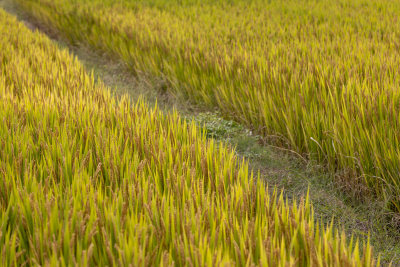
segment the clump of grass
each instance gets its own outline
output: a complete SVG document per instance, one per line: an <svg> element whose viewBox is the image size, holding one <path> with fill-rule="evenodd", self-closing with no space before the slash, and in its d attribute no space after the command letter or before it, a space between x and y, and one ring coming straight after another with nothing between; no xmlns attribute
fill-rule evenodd
<svg viewBox="0 0 400 267"><path fill-rule="evenodd" d="M224 114L256 130L259 134L270 138L270 143L284 147L323 163L332 171L340 174L338 181L347 187L362 188L368 186L370 190L387 201L391 209L400 211L400 189L399 166L400 159L399 132L399 57L396 36L400 35L399 2L378 0L292 1L201 1L137 0L127 1L81 0L77 1L53 0L26 0L18 2L37 18L60 29L72 40L84 41L95 47L118 55L135 69L139 69L165 76L170 82L172 90L193 100L218 108Z"/></svg>
<svg viewBox="0 0 400 267"><path fill-rule="evenodd" d="M198 266L255 265L284 266L372 266L376 264L369 244L360 245L354 239L347 242L345 236L331 226L323 227L314 222L312 209L308 199L289 205L277 191L270 196L265 185L250 174L247 162L239 162L233 151L210 140L192 122L188 124L179 118L176 113L165 115L141 102L133 104L126 98L114 99L102 84L95 84L93 76L88 76L79 62L65 50L61 51L43 35L32 32L0 9L0 109L0 222L0 260L2 266L40 265L119 266L190 265Z"/></svg>
<svg viewBox="0 0 400 267"><path fill-rule="evenodd" d="M207 137L219 140L220 139L227 139L243 134L249 134L248 130L247 130L241 125L231 120L226 120L221 117L218 113L206 112L202 112L197 114L193 117L189 117L188 120L194 120L199 126L203 128L206 132Z"/></svg>

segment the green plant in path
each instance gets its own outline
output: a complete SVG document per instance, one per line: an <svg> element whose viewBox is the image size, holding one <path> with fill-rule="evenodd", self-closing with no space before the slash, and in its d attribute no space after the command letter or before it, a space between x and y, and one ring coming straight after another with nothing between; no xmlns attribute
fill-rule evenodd
<svg viewBox="0 0 400 267"><path fill-rule="evenodd" d="M35 17L66 34L72 41L83 41L95 47L118 55L134 68L166 76L171 81L173 91L196 101L217 107L225 115L249 126L276 145L283 146L324 163L333 171L338 173L343 183L359 188L360 183L389 202L394 210L400 210L400 187L399 170L400 154L399 137L400 129L398 116L400 107L399 74L399 58L398 47L400 3L396 1L371 0L275 1L258 0L252 1L136 0L113 1L95 0L19 0L18 2Z"/></svg>
<svg viewBox="0 0 400 267"><path fill-rule="evenodd" d="M65 50L61 51L43 35L31 32L14 18L0 9L0 174L0 260L2 266L40 265L65 266L76 265L83 266L126 265L141 266L167 265L222 266L231 265L300 266L374 266L375 262L370 244L360 245L354 239L346 243L346 238L331 226L321 228L314 222L312 209L307 199L291 206L277 192L270 196L265 185L251 176L246 162L239 162L234 153L223 145L217 145L196 128L195 124L182 121L176 114L164 115L140 102L133 105L127 98L116 101L103 86L95 83L93 77L86 74L79 62Z"/></svg>

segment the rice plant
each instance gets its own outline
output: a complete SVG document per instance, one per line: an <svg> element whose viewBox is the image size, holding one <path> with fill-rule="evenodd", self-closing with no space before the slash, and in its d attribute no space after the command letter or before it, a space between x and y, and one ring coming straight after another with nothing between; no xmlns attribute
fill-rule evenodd
<svg viewBox="0 0 400 267"><path fill-rule="evenodd" d="M225 116L232 118L252 128L276 145L284 146L323 163L339 176L341 181L355 188L365 185L377 195L387 200L393 210L400 211L400 136L400 127L398 115L400 110L399 70L400 2L379 0L312 0L266 1L223 0L213 1L181 0L125 0L121 1L101 0L16 0L32 15L65 33L71 40L85 42L95 47L118 55L136 70L142 70L165 76L171 83L172 91L204 104L219 108Z"/></svg>
<svg viewBox="0 0 400 267"><path fill-rule="evenodd" d="M233 151L206 138L205 133L198 130L194 123L187 123L175 113L164 115L155 108L151 109L143 102L131 103L127 97L117 101L101 83L95 83L93 75L88 75L78 61L65 50L61 50L41 33L32 31L0 9L0 266L146 266L163 265L192 266L254 266L373 266L377 264L369 244L360 244L354 239L349 240L330 225L322 226L314 221L312 208L307 198L290 205L278 192L269 193L268 188L250 172L246 162L240 162Z"/></svg>

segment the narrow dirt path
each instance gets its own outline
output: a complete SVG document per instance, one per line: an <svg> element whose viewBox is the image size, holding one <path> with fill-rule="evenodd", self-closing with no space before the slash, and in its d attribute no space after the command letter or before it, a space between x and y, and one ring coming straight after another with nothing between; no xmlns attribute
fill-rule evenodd
<svg viewBox="0 0 400 267"><path fill-rule="evenodd" d="M276 186L280 189L284 189L289 200L298 199L305 196L308 191L315 210L316 220L329 223L334 216L334 224L343 229L347 235L353 234L359 238L365 240L369 231L372 244L377 252L381 252L381 260L385 263L392 261L396 266L400 266L400 223L393 220L393 215L389 216L382 203L373 199L357 199L340 189L338 185L333 183L333 179L326 173L322 167L313 162L305 162L293 154L263 144L260 137L252 135L250 131L237 123L223 119L215 112L211 112L166 92L166 84L162 79L141 73L136 76L120 61L98 51L94 51L84 45L72 45L55 30L40 23L25 13L11 0L0 0L0 7L13 14L26 24L31 30L38 30L46 34L63 49L67 49L76 56L85 66L88 71L93 71L96 78L114 90L117 97L126 93L134 100L143 98L152 105L156 103L165 113L175 109L184 117L190 120L194 120L205 127L210 137L236 148L237 154L249 161L252 168L272 187Z"/></svg>

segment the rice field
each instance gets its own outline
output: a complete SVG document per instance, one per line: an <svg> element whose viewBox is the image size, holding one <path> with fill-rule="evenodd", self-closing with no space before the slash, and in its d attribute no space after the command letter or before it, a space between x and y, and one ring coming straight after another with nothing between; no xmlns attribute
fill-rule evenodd
<svg viewBox="0 0 400 267"><path fill-rule="evenodd" d="M389 209L400 211L400 126L399 122L400 98L399 40L400 36L400 2L379 0L299 0L279 1L255 0L251 1L237 0L200 1L192 0L124 0L120 1L102 0L16 0L33 16L64 33L73 41L87 43L96 48L119 56L135 70L145 71L162 76L169 80L174 93L211 107L216 107L227 117L232 118L250 127L274 144L290 149L311 159L321 162L351 189L366 185L370 192L387 201Z"/></svg>
<svg viewBox="0 0 400 267"><path fill-rule="evenodd" d="M330 226L322 226L314 221L312 207L307 198L290 205L276 190L272 192L249 171L248 164L239 160L233 151L222 144L217 145L192 123L188 124L175 113L165 114L141 101L132 104L127 97L117 100L101 82L95 82L92 74L87 74L79 61L66 50L61 50L44 35L38 32L32 32L14 18L0 9L0 174L0 266L152 266L156 265L199 266L372 266L379 265L369 244L361 244Z"/></svg>

